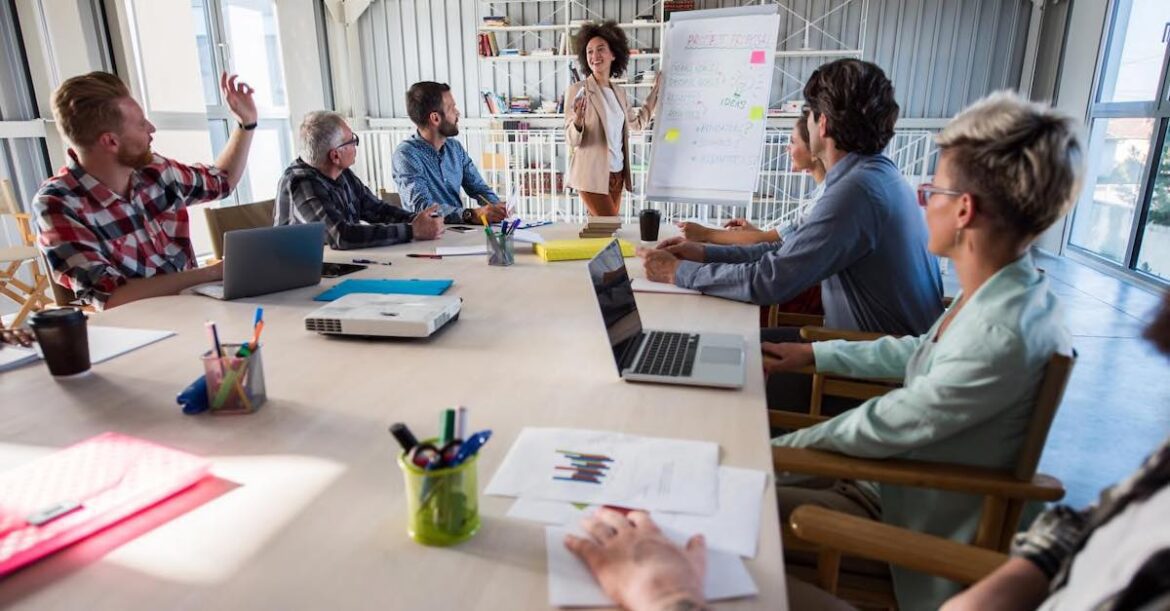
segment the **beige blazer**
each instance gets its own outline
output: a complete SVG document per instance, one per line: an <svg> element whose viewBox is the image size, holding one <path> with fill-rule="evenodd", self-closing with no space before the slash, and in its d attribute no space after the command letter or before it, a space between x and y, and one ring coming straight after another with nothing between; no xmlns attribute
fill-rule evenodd
<svg viewBox="0 0 1170 611"><path fill-rule="evenodd" d="M609 167L606 125L607 121L602 88L591 75L585 79L570 85L565 95L566 134L570 150L568 181L569 186L578 190L594 193L609 193ZM615 97L625 112L626 118L622 133L623 170L625 189L632 192L628 146L628 135L630 130L641 130L648 126L657 107L659 88L662 80L660 76L641 108L636 111L631 109L622 87L613 87ZM577 118L574 108L577 93L583 86L586 92L587 104L582 130L578 130L575 125Z"/></svg>

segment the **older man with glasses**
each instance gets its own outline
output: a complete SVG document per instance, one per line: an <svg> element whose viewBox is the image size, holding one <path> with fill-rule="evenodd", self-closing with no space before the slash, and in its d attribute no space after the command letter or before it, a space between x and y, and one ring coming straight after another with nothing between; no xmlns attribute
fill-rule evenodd
<svg viewBox="0 0 1170 611"><path fill-rule="evenodd" d="M434 206L414 214L382 201L349 169L355 162L360 139L351 129L341 115L326 110L307 114L300 127L301 156L284 171L278 186L274 225L316 222L325 222L328 245L339 250L380 246L410 241L435 239L443 233L445 227Z"/></svg>

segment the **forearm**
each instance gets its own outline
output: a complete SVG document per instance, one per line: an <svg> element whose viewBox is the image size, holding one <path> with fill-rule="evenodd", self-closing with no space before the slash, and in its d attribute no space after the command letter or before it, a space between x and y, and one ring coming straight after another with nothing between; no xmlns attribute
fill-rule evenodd
<svg viewBox="0 0 1170 611"><path fill-rule="evenodd" d="M707 241L712 244L721 245L749 245L763 243L779 242L779 233L775 230L762 231L758 230L741 230L733 231L716 229L712 231Z"/></svg>
<svg viewBox="0 0 1170 611"><path fill-rule="evenodd" d="M224 149L216 161L215 165L227 174L228 181L233 189L239 184L244 172L254 132L253 130L245 130L237 127L232 133Z"/></svg>
<svg viewBox="0 0 1170 611"><path fill-rule="evenodd" d="M173 273L156 275L148 278L137 278L129 280L124 284L114 290L104 304L104 310L142 299L161 296L174 295L189 287L222 279L222 272L219 266L209 266L190 270Z"/></svg>
<svg viewBox="0 0 1170 611"><path fill-rule="evenodd" d="M1025 610L1036 609L1048 596L1049 580L1032 562L1021 558L1012 558L996 570L963 592L948 600L941 608L945 611L957 611L995 609L1002 611Z"/></svg>

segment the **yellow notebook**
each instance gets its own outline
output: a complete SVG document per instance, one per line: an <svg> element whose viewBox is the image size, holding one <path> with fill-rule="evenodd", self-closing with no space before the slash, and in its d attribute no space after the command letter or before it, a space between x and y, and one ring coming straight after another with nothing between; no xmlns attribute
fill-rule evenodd
<svg viewBox="0 0 1170 611"><path fill-rule="evenodd" d="M560 261L590 259L603 249L611 242L613 238L588 238L580 239L551 240L543 243L534 244L534 251L543 261ZM632 257L635 253L635 246L624 240L619 240L620 247L624 257Z"/></svg>

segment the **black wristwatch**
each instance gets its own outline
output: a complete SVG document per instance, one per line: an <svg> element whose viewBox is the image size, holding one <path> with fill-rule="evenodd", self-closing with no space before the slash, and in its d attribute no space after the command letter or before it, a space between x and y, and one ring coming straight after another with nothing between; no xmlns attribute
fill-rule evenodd
<svg viewBox="0 0 1170 611"><path fill-rule="evenodd" d="M239 128L245 131L251 131L257 128L258 123L254 122L246 125L241 123L237 122Z"/></svg>
<svg viewBox="0 0 1170 611"><path fill-rule="evenodd" d="M470 208L465 208L461 214L461 220L463 224L474 224L475 212Z"/></svg>

